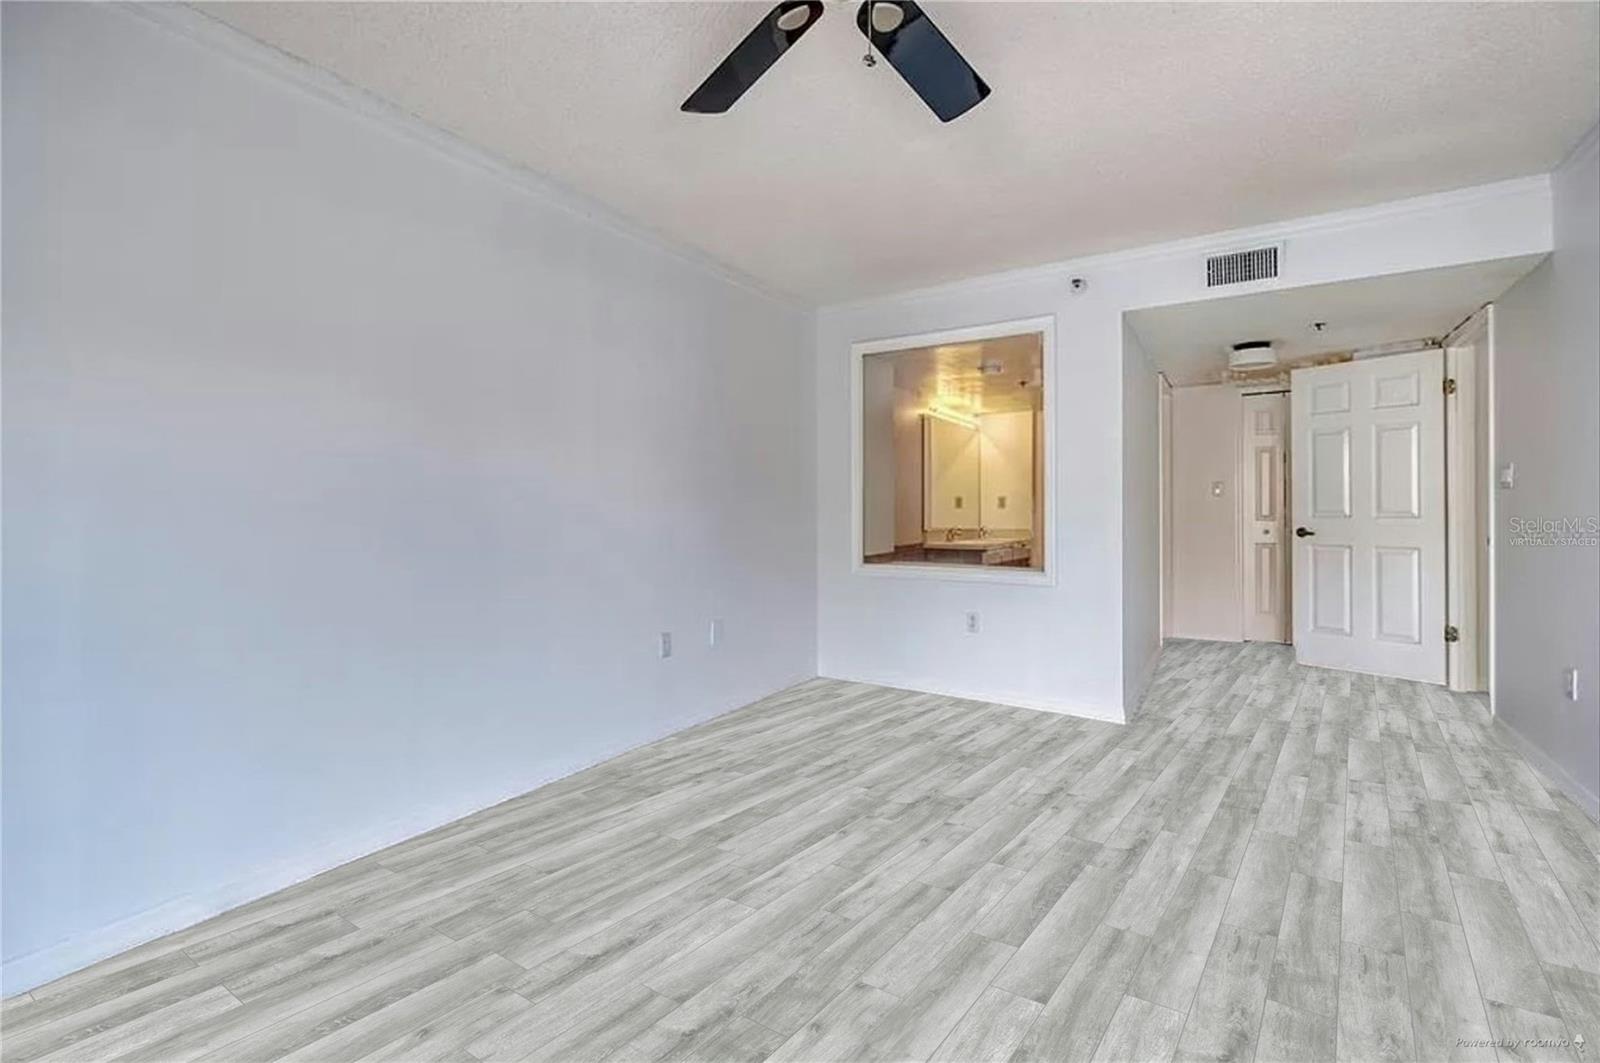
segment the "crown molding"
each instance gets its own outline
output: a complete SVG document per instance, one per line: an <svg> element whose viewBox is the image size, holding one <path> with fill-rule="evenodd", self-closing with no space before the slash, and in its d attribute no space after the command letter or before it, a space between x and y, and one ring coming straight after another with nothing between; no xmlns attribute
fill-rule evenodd
<svg viewBox="0 0 1600 1063"><path fill-rule="evenodd" d="M777 289L717 259L632 220L563 183L479 147L322 68L264 42L183 3L121 1L104 6L153 25L327 104L357 115L457 163L476 170L529 197L748 292L795 311L814 311L816 303Z"/></svg>

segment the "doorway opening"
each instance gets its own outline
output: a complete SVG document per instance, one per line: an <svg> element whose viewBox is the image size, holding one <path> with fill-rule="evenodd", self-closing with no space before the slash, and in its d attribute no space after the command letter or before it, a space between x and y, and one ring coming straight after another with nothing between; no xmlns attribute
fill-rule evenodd
<svg viewBox="0 0 1600 1063"><path fill-rule="evenodd" d="M1052 508L1049 413L1053 371L1053 321L1041 319L858 345L853 349L855 394L854 443L856 482L854 569L871 574L1030 580L1045 579Z"/></svg>
<svg viewBox="0 0 1600 1063"><path fill-rule="evenodd" d="M1540 255L1231 297L1129 312L1128 323L1161 375L1162 632L1165 637L1291 643L1302 664L1436 683L1464 691L1492 691L1491 465L1488 406L1493 337L1492 301L1538 264Z"/></svg>

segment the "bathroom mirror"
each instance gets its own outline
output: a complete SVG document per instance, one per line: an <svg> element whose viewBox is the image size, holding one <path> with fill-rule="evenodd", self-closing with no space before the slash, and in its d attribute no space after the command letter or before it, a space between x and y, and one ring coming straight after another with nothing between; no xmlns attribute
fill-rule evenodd
<svg viewBox="0 0 1600 1063"><path fill-rule="evenodd" d="M976 522L981 523L981 438L976 424L965 424L923 412L921 426L926 454L924 493L924 528L958 528Z"/></svg>

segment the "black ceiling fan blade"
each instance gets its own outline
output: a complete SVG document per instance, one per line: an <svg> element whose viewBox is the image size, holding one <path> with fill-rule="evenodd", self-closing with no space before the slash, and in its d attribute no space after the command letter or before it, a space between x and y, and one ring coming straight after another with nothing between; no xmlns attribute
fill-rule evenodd
<svg viewBox="0 0 1600 1063"><path fill-rule="evenodd" d="M948 122L968 111L988 96L991 90L914 0L868 0L860 6L857 19L859 29L943 122Z"/></svg>
<svg viewBox="0 0 1600 1063"><path fill-rule="evenodd" d="M785 0L773 8L718 66L681 106L681 111L699 113L724 113L822 16L823 0Z"/></svg>

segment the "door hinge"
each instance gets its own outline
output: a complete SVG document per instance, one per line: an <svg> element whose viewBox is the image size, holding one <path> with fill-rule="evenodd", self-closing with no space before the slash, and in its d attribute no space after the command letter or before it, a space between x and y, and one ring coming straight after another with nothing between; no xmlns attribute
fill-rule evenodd
<svg viewBox="0 0 1600 1063"><path fill-rule="evenodd" d="M1453 625L1446 625L1444 631L1444 641L1447 643L1455 643L1459 641L1460 635L1457 627Z"/></svg>
<svg viewBox="0 0 1600 1063"><path fill-rule="evenodd" d="M1445 395L1454 395L1457 391L1457 381L1453 378L1445 378L1443 381L1443 391Z"/></svg>

